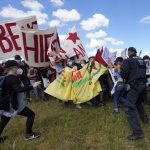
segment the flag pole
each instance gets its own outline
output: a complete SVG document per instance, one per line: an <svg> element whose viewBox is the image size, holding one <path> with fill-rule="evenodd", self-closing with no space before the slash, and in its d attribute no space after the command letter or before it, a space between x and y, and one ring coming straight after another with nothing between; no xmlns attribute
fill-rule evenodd
<svg viewBox="0 0 150 150"><path fill-rule="evenodd" d="M140 57L142 53L142 49L139 53L139 57Z"/></svg>

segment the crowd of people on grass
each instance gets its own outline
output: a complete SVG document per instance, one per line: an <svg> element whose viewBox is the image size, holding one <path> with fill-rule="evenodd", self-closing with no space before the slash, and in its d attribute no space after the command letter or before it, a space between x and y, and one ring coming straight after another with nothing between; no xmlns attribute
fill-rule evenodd
<svg viewBox="0 0 150 150"><path fill-rule="evenodd" d="M43 101L45 102L51 99L44 91L48 86L51 83L59 76L66 66L70 68L77 66L78 70L88 63L84 59L77 63L75 57L72 57L67 60L63 60L54 63L48 67L42 68L37 68L27 65L22 59L19 55L15 55L14 60L8 60L0 64L0 89L1 87L0 114L1 118L0 125L0 142L2 142L7 138L1 135L5 127L13 116L18 115L22 116L27 117L26 126L25 140L30 140L41 137L39 132L33 132L32 127L34 122L35 114L26 104L33 101ZM128 137L129 140L133 140L145 137L144 136L144 132L142 130L139 122L136 115L135 110L136 109L138 110L140 117L144 123L148 123L148 118L143 106L143 102L148 105L150 105L149 94L147 91L150 86L147 81L150 77L150 75L146 75L146 66L143 60L150 60L150 57L147 55L142 58L138 57L136 49L131 46L128 50L128 54L129 58L124 60L122 57L117 57L114 63L107 67L114 70L114 75L116 82L115 81L115 87L108 70L99 78L99 80L102 90L99 95L95 97L85 104L87 105L96 107L105 106L106 100L110 97L112 97L114 104L114 114L119 114L119 107L122 103L129 122L134 133ZM79 104L74 106L78 109L82 109L84 106L84 104ZM69 107L70 103L69 101L64 103L64 107ZM89 62L94 60L94 56L89 58ZM111 92L112 88L114 90L113 95Z"/></svg>

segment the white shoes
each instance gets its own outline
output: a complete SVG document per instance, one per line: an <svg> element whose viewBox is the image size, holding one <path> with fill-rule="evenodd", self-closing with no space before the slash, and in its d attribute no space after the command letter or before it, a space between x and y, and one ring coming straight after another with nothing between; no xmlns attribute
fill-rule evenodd
<svg viewBox="0 0 150 150"><path fill-rule="evenodd" d="M78 109L82 109L81 105L77 104L76 107Z"/></svg>

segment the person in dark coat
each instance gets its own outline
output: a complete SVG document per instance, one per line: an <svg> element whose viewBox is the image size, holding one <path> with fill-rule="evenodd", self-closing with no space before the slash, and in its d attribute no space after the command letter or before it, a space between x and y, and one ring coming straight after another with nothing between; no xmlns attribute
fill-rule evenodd
<svg viewBox="0 0 150 150"><path fill-rule="evenodd" d="M2 92L1 97L5 97L5 96L9 95L10 99L10 105L9 102L7 107L6 105L4 109L0 111L1 118L0 125L0 142L3 142L5 139L5 137L1 135L4 129L12 117L16 115L19 115L27 117L26 125L26 129L25 140L29 140L34 139L40 137L40 133L37 133L32 131L32 127L34 122L35 114L31 109L27 107L25 102L24 99L24 92L32 90L32 89L37 87L42 82L36 82L31 85L25 87L17 75L18 65L18 63L14 60L8 60L5 64L5 66L7 70L7 74L5 77L4 82L2 88ZM8 108L6 111L6 107Z"/></svg>
<svg viewBox="0 0 150 150"><path fill-rule="evenodd" d="M146 123L148 122L148 118L146 113L142 104L142 97L141 99L142 94L146 87L146 81L147 83L146 76L146 65L143 59L142 59L136 55L137 53L136 49L134 47L130 47L128 50L128 54L129 58L123 61L123 63L121 67L121 71L120 73L126 84L129 84L130 88L127 94L127 97L125 101L123 102L125 110L126 115L129 123L132 129L133 133L133 134L128 136L128 140L136 140L142 138L144 138L144 133L141 127L136 114L136 110L137 110L141 119L144 123Z"/></svg>

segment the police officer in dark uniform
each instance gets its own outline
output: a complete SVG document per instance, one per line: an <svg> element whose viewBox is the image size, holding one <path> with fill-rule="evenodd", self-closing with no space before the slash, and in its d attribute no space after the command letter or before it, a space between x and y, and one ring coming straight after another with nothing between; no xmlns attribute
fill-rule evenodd
<svg viewBox="0 0 150 150"><path fill-rule="evenodd" d="M126 100L122 103L124 103L125 112L129 123L133 131L133 134L129 136L128 135L128 140L136 140L142 138L144 138L144 134L137 117L136 112L136 108L138 112L141 119L144 123L146 123L148 122L148 118L142 104L142 97L141 99L142 94L146 87L146 80L147 82L146 75L146 65L143 59L142 59L136 55L137 53L136 49L134 47L130 47L129 49L128 47L128 54L129 58L125 60L124 61L122 66L121 67L121 75L124 80L125 80L126 84L130 84L130 88L127 94Z"/></svg>

